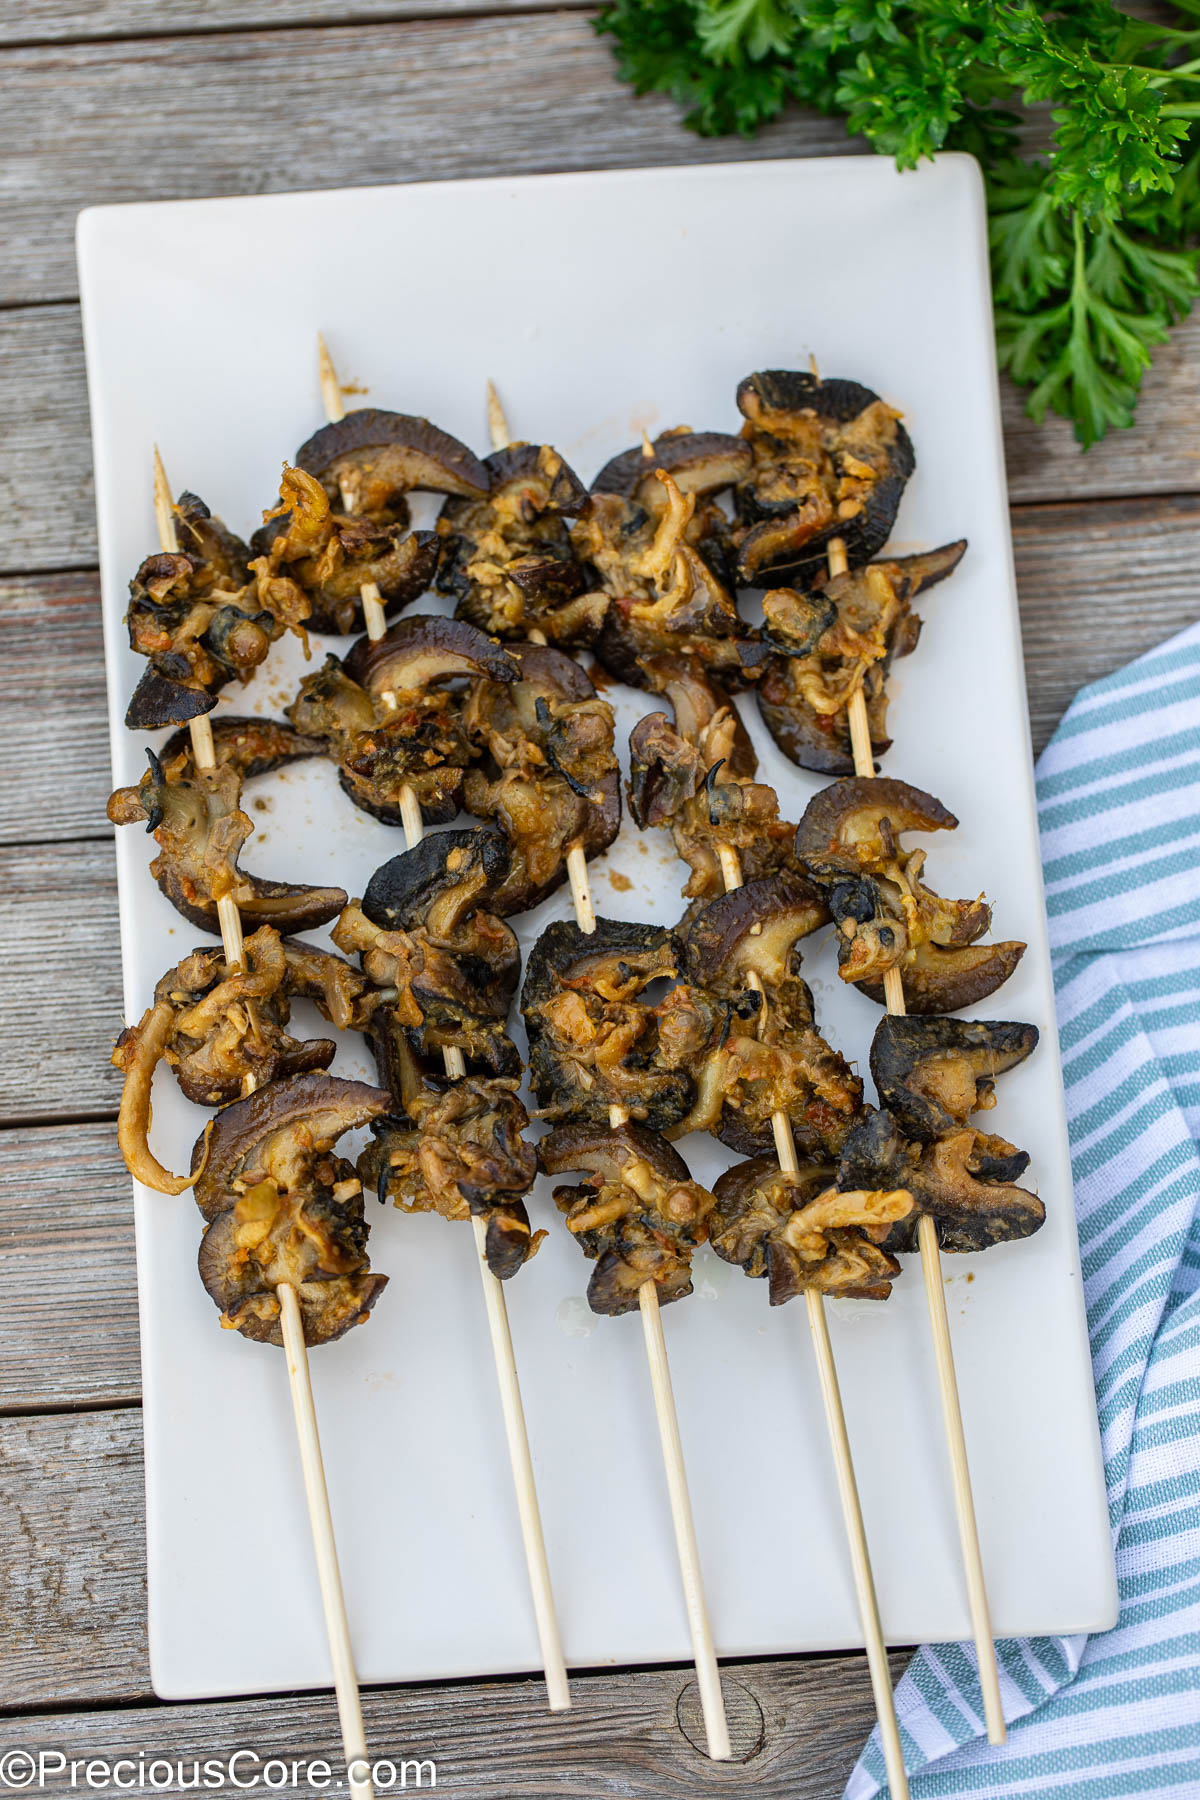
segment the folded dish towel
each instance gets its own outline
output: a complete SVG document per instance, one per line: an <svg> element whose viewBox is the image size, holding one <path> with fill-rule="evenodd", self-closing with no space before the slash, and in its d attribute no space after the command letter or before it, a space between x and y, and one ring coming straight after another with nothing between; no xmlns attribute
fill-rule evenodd
<svg viewBox="0 0 1200 1800"><path fill-rule="evenodd" d="M1002 1695L1011 1732L1002 1749L986 1743L973 1646L925 1646L914 1659L895 1692L913 1800L994 1800L1016 1794L1108 1799L1200 1796L1200 1124L1200 629L1200 624L1077 695L1038 765L1039 816L1088 1318L1120 1593L1120 1622L1105 1635L1006 1641L999 1645ZM845 1800L868 1800L885 1788L877 1732L850 1778Z"/></svg>

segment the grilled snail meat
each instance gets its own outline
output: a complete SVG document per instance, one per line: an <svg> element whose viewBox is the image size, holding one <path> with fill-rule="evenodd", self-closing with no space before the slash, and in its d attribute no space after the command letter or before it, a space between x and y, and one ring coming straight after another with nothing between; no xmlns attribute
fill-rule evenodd
<svg viewBox="0 0 1200 1800"><path fill-rule="evenodd" d="M809 1289L833 1298L887 1299L901 1266L881 1245L895 1223L912 1211L912 1198L906 1191L839 1193L834 1165L808 1163L795 1173L781 1170L774 1155L763 1155L733 1166L714 1183L715 1206L709 1220L709 1243L721 1259L741 1266L748 1276L768 1279L769 1304L780 1305Z"/></svg>

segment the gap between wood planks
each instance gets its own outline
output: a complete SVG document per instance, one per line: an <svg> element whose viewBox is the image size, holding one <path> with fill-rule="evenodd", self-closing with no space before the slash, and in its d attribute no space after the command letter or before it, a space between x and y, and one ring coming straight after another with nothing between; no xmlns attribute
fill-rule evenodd
<svg viewBox="0 0 1200 1800"><path fill-rule="evenodd" d="M495 19L505 21L565 12L598 13L599 0L505 0L505 4L486 4L484 0L465 0L461 5L448 0L424 0L410 8L403 5L378 10L346 11L316 3L290 17L279 19L277 10L230 18L228 23L201 24L191 4L177 12L167 5L148 11L143 21L107 31L74 29L61 34L0 37L0 55L7 51L64 50L75 46L136 44L170 37L175 39L216 38L247 33L264 34L329 28L348 29L415 24L470 23Z"/></svg>

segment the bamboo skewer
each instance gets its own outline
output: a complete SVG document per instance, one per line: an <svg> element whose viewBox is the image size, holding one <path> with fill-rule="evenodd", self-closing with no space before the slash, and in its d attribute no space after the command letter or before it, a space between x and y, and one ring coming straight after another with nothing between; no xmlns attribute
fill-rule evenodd
<svg viewBox="0 0 1200 1800"><path fill-rule="evenodd" d="M317 1423L304 1330L297 1292L289 1282L276 1287L299 1452L328 1641L350 1794L354 1800L374 1800L374 1788L368 1770L365 1731ZM178 552L178 538L170 489L157 445L154 449L154 504L161 550ZM228 973L244 965L243 933L238 908L230 895L220 897L216 905ZM200 715L189 723L192 752L197 770L211 770L217 765L209 715ZM243 1093L254 1091L254 1077L244 1078Z"/></svg>
<svg viewBox="0 0 1200 1800"><path fill-rule="evenodd" d="M585 848L576 842L568 847L566 865L576 917L581 929L589 933L595 929L595 914L591 895ZM509 426L503 406L493 382L489 379L486 385L488 430L493 451L505 449L511 441ZM547 643L546 634L534 625L527 632L528 641L541 646Z"/></svg>
<svg viewBox="0 0 1200 1800"><path fill-rule="evenodd" d="M472 1213L471 1220L515 1492L550 1711L567 1711L571 1704L566 1668L561 1643L504 1288L488 1267L485 1254L486 1226L482 1218ZM344 418L342 393L324 337L318 334L319 375L324 407L330 423ZM406 848L421 843L425 828L414 789L405 783L399 797ZM367 634L375 642L385 634L386 620L378 587L368 582L360 589ZM458 1046L446 1046L442 1055L446 1075L454 1081L465 1076L465 1062ZM389 692L383 695L384 704L395 711L398 696Z"/></svg>
<svg viewBox="0 0 1200 1800"><path fill-rule="evenodd" d="M945 1297L940 1251L933 1219L925 1213L918 1220L918 1242L936 1364L962 1558L989 1743L998 1745L1006 1742L1006 1728L999 1686L999 1675L977 1525ZM874 778L875 769L865 697L861 684L852 691L847 708L855 772L859 777ZM904 1016L906 1007L901 970L895 966L884 972L884 988L887 1012ZM848 566L843 540L835 538L827 545L830 575L843 574Z"/></svg>
<svg viewBox="0 0 1200 1800"><path fill-rule="evenodd" d="M638 1298L692 1646L708 1752L712 1760L729 1760L732 1752L707 1604L657 1289L652 1280L639 1287ZM586 935L596 931L596 920L585 851L578 842L568 849L567 869L577 924ZM507 420L494 384L487 381L487 410L489 434L493 450L505 448L511 440ZM609 1109L610 1125L615 1129L628 1121L629 1113L616 1104ZM535 627L527 633L530 642L546 644L545 634Z"/></svg>
<svg viewBox="0 0 1200 1800"><path fill-rule="evenodd" d="M804 1293L836 1475L871 1683L879 1725L891 1800L908 1800L909 1789L867 1540L823 1296L810 1287ZM788 1173L796 1173L799 1167L790 1118L782 1109L771 1116L779 1168ZM727 891L742 886L742 873L737 850L722 844L718 854ZM760 994L764 991L756 973L751 975L751 983Z"/></svg>

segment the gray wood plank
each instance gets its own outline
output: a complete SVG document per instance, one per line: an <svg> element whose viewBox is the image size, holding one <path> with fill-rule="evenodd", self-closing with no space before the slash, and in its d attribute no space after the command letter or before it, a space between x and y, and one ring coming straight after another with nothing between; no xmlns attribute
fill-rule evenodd
<svg viewBox="0 0 1200 1800"><path fill-rule="evenodd" d="M99 584L94 570L75 575L0 580L0 666L5 670L5 698L0 713L0 764L6 779L6 803L0 822L0 844L109 834L104 812L110 785Z"/></svg>
<svg viewBox="0 0 1200 1800"><path fill-rule="evenodd" d="M7 424L0 441L0 501L6 525L0 544L0 575L28 570L79 570L94 564L97 555L87 402L78 307L68 304L0 311L0 412ZM1200 318L1199 314L1179 328L1148 377L1143 401L1133 430L1114 433L1088 453L1081 452L1061 419L1036 428L1022 413L1023 397L1005 380L1002 385L1011 500L1016 503L1200 492L1200 450L1196 446L1194 422L1200 415Z"/></svg>
<svg viewBox="0 0 1200 1800"><path fill-rule="evenodd" d="M701 1795L717 1800L837 1800L872 1723L870 1694L862 1656L735 1665L722 1672L734 1754L729 1764L711 1764L694 1745L694 1686L685 1670L647 1670L573 1677L573 1710L556 1716L546 1712L539 1683L525 1681L369 1691L363 1697L367 1745L372 1758L434 1761L437 1793L461 1800L694 1800ZM0 1754L15 1748L79 1758L184 1758L189 1782L193 1759L227 1759L239 1748L267 1760L329 1763L334 1793L342 1768L333 1700L322 1694L214 1704L149 1707L0 1720ZM321 1791L303 1779L286 1791L297 1799ZM153 1789L171 1800L182 1800L186 1790L173 1784ZM246 1781L258 1765L242 1760L238 1771ZM897 1677L907 1657L897 1653L891 1660ZM419 1777L410 1768L407 1791L414 1791Z"/></svg>
<svg viewBox="0 0 1200 1800"><path fill-rule="evenodd" d="M122 1024L120 962L117 932L115 865L109 841L0 848L0 873L6 954L0 961L0 1018L5 1021L6 1065L0 1104L0 1124L45 1121L91 1113L116 1113L121 1077L109 1064L110 1051Z"/></svg>
<svg viewBox="0 0 1200 1800"><path fill-rule="evenodd" d="M0 1131L0 1412L137 1402L141 1392L130 1179L116 1147L114 1124L107 1122Z"/></svg>
<svg viewBox="0 0 1200 1800"><path fill-rule="evenodd" d="M115 38L215 33L247 29L346 23L348 8L334 0L208 0L199 8L194 0L98 0L91 5L51 0L18 0L0 19L0 46ZM356 22L386 22L484 12L498 14L587 9L590 0L487 0L484 6L477 0L354 0L352 11Z"/></svg>
<svg viewBox="0 0 1200 1800"><path fill-rule="evenodd" d="M1091 505L1062 505L1016 508L1011 515L1034 746L1040 751L1077 689L1122 665L1200 618L1200 588L1195 577L1200 558L1200 497L1179 496Z"/></svg>
<svg viewBox="0 0 1200 1800"><path fill-rule="evenodd" d="M576 1676L572 1712L555 1717L546 1711L540 1681L513 1680L371 1691L365 1697L368 1740L377 1754L435 1759L439 1792L496 1800L515 1795L637 1796L675 1800L701 1792L718 1800L752 1791L766 1800L835 1800L873 1719L863 1657L787 1659L728 1667L724 1674L735 1756L728 1768L711 1765L695 1745L702 1742L690 1669L641 1670ZM9 1572L0 1597L0 1683L6 1710L142 1702L151 1698L144 1634L145 1579L140 1413L124 1410L0 1420L0 1557ZM244 1747L261 1755L338 1762L336 1714L330 1697L316 1695L115 1711L0 1721L0 1752L19 1748L81 1756L219 1756ZM892 1658L897 1675L906 1657Z"/></svg>
<svg viewBox="0 0 1200 1800"><path fill-rule="evenodd" d="M637 99L615 77L611 52L581 12L485 18L162 39L7 51L0 56L0 83L5 95L0 141L5 177L0 204L0 303L12 305L76 295L72 226L80 207L101 202L276 191L474 175L746 159L850 150L843 121L797 112L754 139L700 140L682 127L673 103L662 95Z"/></svg>

